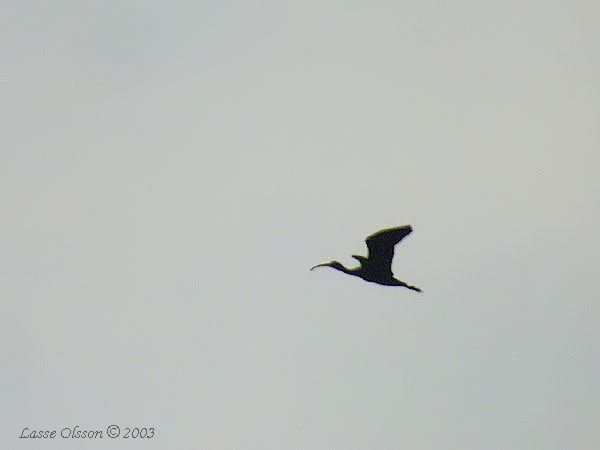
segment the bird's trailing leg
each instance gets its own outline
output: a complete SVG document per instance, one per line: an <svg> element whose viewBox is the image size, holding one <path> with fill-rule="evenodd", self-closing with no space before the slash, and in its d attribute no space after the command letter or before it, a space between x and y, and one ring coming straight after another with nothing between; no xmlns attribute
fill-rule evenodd
<svg viewBox="0 0 600 450"><path fill-rule="evenodd" d="M423 291L419 288L415 286L412 286L407 284L405 287L412 290L419 292L421 292Z"/></svg>
<svg viewBox="0 0 600 450"><path fill-rule="evenodd" d="M407 288L418 292L422 292L423 291L419 288L415 286L410 285L400 280L398 280L394 278L394 280L397 284L394 285L402 286Z"/></svg>

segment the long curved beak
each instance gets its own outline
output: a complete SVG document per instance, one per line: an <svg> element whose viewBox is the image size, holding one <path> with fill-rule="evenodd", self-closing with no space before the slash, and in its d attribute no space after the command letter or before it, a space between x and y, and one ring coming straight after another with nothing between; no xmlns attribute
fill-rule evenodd
<svg viewBox="0 0 600 450"><path fill-rule="evenodd" d="M323 263L312 267L310 270L312 270L318 267L327 266L329 266L329 263Z"/></svg>

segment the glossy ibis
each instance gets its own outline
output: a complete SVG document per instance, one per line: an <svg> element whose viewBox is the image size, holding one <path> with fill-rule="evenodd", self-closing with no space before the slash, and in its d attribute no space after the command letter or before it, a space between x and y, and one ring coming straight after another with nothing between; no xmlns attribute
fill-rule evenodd
<svg viewBox="0 0 600 450"><path fill-rule="evenodd" d="M395 278L391 269L392 260L394 255L394 246L412 232L412 227L408 225L381 230L369 236L365 239L368 249L368 257L357 255L351 255L360 262L360 266L352 269L347 268L337 261L333 261L317 265L311 268L311 270L317 267L328 266L343 272L347 274L359 277L366 281L389 286L402 286L415 291L422 292L419 288L408 284Z"/></svg>

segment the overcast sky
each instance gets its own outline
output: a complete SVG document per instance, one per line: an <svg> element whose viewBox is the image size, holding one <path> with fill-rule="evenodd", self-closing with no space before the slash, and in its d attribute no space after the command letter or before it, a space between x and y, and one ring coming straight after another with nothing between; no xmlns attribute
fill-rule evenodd
<svg viewBox="0 0 600 450"><path fill-rule="evenodd" d="M420 450L597 449L600 444L598 290L600 207L600 123L600 5L591 1L371 1L23 1L9 0L0 7L1 169L0 306L0 433L11 448L245 450ZM421 287L425 293L374 285L327 268L309 272L311 265L335 259L352 266L351 254L365 254L364 237L380 228L411 223L415 231L398 246L393 268L398 278ZM138 443L121 439L29 441L18 438L23 428L56 430L77 425L86 430L105 430L109 426L155 428L155 437Z"/></svg>

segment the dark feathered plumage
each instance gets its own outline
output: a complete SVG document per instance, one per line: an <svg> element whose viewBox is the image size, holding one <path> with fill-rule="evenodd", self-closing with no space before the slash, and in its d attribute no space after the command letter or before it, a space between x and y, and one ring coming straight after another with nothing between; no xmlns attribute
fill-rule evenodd
<svg viewBox="0 0 600 450"><path fill-rule="evenodd" d="M367 281L390 286L402 286L417 291L422 292L419 288L410 285L395 278L392 272L391 267L395 245L412 232L412 227L408 225L381 230L367 237L365 241L369 250L368 257L353 255L351 256L360 262L360 267L349 269L345 267L337 261L333 261L317 265L311 268L311 270L317 267L328 266L348 274L359 277Z"/></svg>

